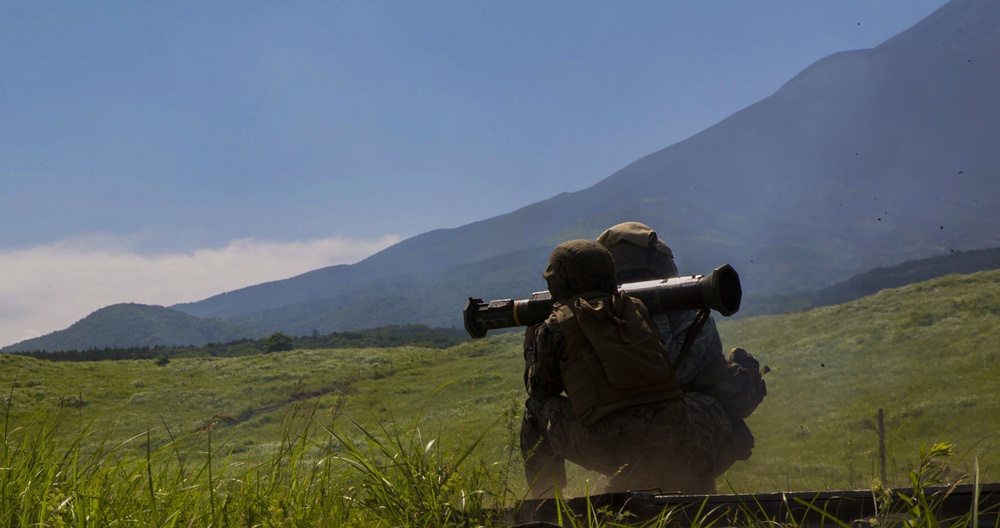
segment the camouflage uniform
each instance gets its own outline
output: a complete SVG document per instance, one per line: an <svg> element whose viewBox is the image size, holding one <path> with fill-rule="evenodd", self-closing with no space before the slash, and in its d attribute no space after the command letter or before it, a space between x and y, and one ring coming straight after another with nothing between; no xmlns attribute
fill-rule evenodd
<svg viewBox="0 0 1000 528"><path fill-rule="evenodd" d="M706 394L717 400L732 420L736 444L732 446L734 457L732 461L749 459L755 439L744 421L764 398L765 390L758 361L742 348L733 348L728 359L724 356L721 341L713 319L709 316L676 370L677 379L685 392ZM654 317L670 361L674 365L679 355L685 336L697 316L698 311L679 311L658 315Z"/></svg>
<svg viewBox="0 0 1000 528"><path fill-rule="evenodd" d="M730 463L718 468L720 474L736 461L748 459L755 441L744 421L755 409L766 393L759 362L742 348L733 348L728 359L724 356L721 340L713 319L708 317L681 361L677 363L684 340L698 315L697 309L656 315L654 320L660 332L670 363L675 366L677 379L686 393L708 394L722 406L731 420L735 442L725 447ZM660 240L652 229L638 222L626 222L612 227L602 233L596 240L611 252L615 260L618 283L677 277L678 273L670 248Z"/></svg>
<svg viewBox="0 0 1000 528"><path fill-rule="evenodd" d="M731 440L730 421L716 400L704 394L683 394L666 360L657 329L640 301L618 294L611 254L591 241L569 241L554 250L545 276L555 303L553 312L544 323L527 331L525 343L525 383L528 394L521 432L521 447L525 460L525 472L534 497L554 496L553 488L566 486L565 464L567 460L609 476L608 492L638 489L707 493L714 491L714 477L720 473L718 467L730 463L718 457Z"/></svg>

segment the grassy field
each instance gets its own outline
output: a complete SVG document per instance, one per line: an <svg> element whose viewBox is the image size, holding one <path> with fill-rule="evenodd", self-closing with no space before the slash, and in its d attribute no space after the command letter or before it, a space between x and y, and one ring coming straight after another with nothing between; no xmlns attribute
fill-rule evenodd
<svg viewBox="0 0 1000 528"><path fill-rule="evenodd" d="M749 422L759 441L753 458L735 469L729 477L737 489L822 489L867 486L877 466L877 438L875 426L878 408L884 409L890 459L890 484L905 485L905 470L913 466L920 447L939 440L952 442L964 464L955 470L971 471L968 466L976 459L987 478L999 479L997 392L1000 380L1000 271L946 277L880 293L854 302L793 315L753 318L720 324L725 344L741 344L759 355L774 370L766 376L770 394Z"/></svg>
<svg viewBox="0 0 1000 528"><path fill-rule="evenodd" d="M477 524L490 521L481 507L525 497L516 444L522 398L520 336L506 333L444 350L418 348L303 350L246 357L174 359L162 366L153 361L58 363L0 354L0 408L4 408L0 524L76 524L87 511L92 519L127 519L164 525L295 524ZM938 279L878 294L852 303L795 314L719 322L724 344L748 348L773 370L766 377L770 394L748 421L758 440L752 459L737 464L718 483L721 492L870 488L878 471L876 416L884 408L889 455L889 486L905 486L923 448L942 440L956 446L948 460L952 473L970 472L977 461L984 481L997 481L996 391L1000 381L1000 271ZM567 495L579 495L593 485L596 475L575 469Z"/></svg>

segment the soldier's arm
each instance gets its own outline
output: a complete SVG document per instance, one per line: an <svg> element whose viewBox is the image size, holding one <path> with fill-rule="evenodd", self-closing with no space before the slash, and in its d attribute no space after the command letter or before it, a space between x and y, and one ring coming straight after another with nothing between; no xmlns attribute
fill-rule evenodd
<svg viewBox="0 0 1000 528"><path fill-rule="evenodd" d="M753 411L764 397L764 390L759 363L753 356L742 349L734 349L728 358L722 353L720 340L713 324L711 330L716 337L709 336L704 342L712 346L691 351L692 355L701 359L699 369L691 383L692 390L708 394L718 400L729 415L735 419L747 418Z"/></svg>
<svg viewBox="0 0 1000 528"><path fill-rule="evenodd" d="M561 333L555 325L550 325L548 321L534 327L529 327L533 332L535 337L532 344L526 338L525 345L525 383L528 394L533 397L547 397L560 394L563 390L559 361L563 344Z"/></svg>
<svg viewBox="0 0 1000 528"><path fill-rule="evenodd" d="M708 394L720 402L730 416L734 418L745 418L754 410L763 397L763 385L758 364L750 354L744 352L734 361L724 355L720 338L713 319L709 318L675 372L685 391ZM670 342L666 344L672 358L676 358L690 324L694 318L695 312L677 312L663 318L668 320L671 329Z"/></svg>

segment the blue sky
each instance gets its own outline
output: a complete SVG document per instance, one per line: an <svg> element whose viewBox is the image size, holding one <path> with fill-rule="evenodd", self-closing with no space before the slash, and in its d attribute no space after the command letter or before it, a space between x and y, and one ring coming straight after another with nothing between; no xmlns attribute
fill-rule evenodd
<svg viewBox="0 0 1000 528"><path fill-rule="evenodd" d="M0 346L63 328L101 307L121 301L171 305L337 263L352 263L401 239L438 228L451 228L507 212L559 193L586 188L638 158L686 138L770 94L812 62L837 51L873 47L932 13L944 0L839 0L835 2L717 0L710 2L105 2L0 2L0 314Z"/></svg>

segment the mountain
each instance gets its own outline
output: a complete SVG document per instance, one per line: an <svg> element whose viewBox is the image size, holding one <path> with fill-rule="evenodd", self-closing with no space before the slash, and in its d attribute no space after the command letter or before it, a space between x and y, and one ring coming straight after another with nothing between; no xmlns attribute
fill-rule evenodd
<svg viewBox="0 0 1000 528"><path fill-rule="evenodd" d="M740 273L747 301L768 296L808 294L876 267L974 249L1000 246L1000 90L1000 3L993 0L952 0L917 24L873 49L845 51L823 58L799 73L772 95L687 139L637 160L589 188L547 198L513 212L452 229L437 230L410 238L354 265L334 266L172 307L193 316L227 319L263 332L279 330L298 335L397 324L461 326L461 309L469 295L485 299L521 297L546 288L540 276L552 246L571 238L594 238L607 226L633 219L653 226L674 250L682 274L703 274L726 262Z"/></svg>
<svg viewBox="0 0 1000 528"><path fill-rule="evenodd" d="M87 350L95 348L119 348L163 345L170 346L202 345L212 342L229 342L245 337L262 337L260 333L229 321L199 318L166 307L129 303L122 303L99 309L65 330L52 333L5 347L4 351L67 350Z"/></svg>
<svg viewBox="0 0 1000 528"><path fill-rule="evenodd" d="M554 196L513 212L453 229L434 231L408 239L357 264L323 269L297 277L232 292L177 308L193 315L223 317L257 323L267 320L291 325L305 315L325 312L320 329L396 323L459 324L458 311L466 296L519 296L545 287L539 276L551 247L567 238L596 236L602 229L619 221L638 219L656 228L674 249L683 273L705 273L721 263L731 263L740 273L748 293L810 292L871 268L960 250L1000 246L1000 187L996 178L1000 160L1000 55L998 3L990 0L953 0L910 29L874 48L832 54L807 68L772 95L688 139L636 161L588 189ZM447 295L451 313L430 312L425 306Z"/></svg>

